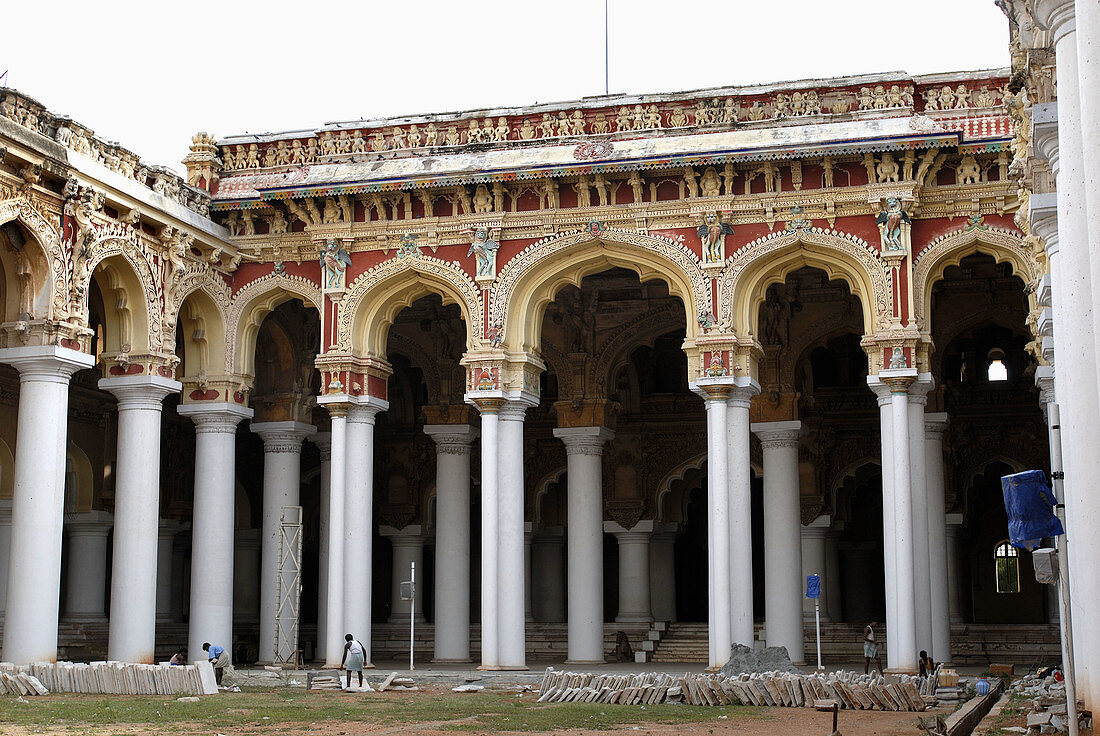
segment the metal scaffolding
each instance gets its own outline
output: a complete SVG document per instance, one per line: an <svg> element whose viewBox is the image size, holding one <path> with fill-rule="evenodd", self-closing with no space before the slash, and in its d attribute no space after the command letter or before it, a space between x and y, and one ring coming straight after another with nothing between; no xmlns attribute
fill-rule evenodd
<svg viewBox="0 0 1100 736"><path fill-rule="evenodd" d="M279 567L277 578L277 604L274 637L275 664L293 664L298 667L298 639L300 616L302 538L302 508L298 506L284 506L281 510L280 537L278 552Z"/></svg>

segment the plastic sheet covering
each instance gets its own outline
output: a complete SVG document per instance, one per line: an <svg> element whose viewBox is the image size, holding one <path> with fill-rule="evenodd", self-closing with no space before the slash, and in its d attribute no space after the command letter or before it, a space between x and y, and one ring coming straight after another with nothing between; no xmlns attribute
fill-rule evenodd
<svg viewBox="0 0 1100 736"><path fill-rule="evenodd" d="M1015 546L1026 549L1035 549L1042 538L1053 537L1064 533L1062 525L1053 510L1056 500L1043 472L1039 470L1032 470L1001 477L1004 501L1008 520L1009 541Z"/></svg>

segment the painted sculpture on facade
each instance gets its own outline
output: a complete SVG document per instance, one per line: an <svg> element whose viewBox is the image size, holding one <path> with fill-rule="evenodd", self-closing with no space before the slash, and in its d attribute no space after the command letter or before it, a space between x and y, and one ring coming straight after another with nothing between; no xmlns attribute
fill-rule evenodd
<svg viewBox="0 0 1100 736"><path fill-rule="evenodd" d="M708 264L719 264L725 259L725 237L733 233L733 228L727 223L722 221L718 212L709 212L703 215L703 223L696 229L702 245L704 262Z"/></svg>
<svg viewBox="0 0 1100 736"><path fill-rule="evenodd" d="M351 259L347 251L340 246L340 240L330 239L325 242L319 258L324 276L324 291L343 291L345 287L346 273L347 267L351 265Z"/></svg>

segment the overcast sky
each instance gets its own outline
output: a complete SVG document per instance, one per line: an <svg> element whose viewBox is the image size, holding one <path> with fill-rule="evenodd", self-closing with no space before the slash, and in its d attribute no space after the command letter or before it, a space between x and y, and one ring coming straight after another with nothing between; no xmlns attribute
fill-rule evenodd
<svg viewBox="0 0 1100 736"><path fill-rule="evenodd" d="M604 0L362 0L358 2L157 0L141 2L8 1L3 9L5 32L0 49L0 73L8 69L7 84L33 96L53 111L70 115L107 139L118 141L149 162L179 169L193 133L203 130L219 135L311 128L330 121L575 99L604 93ZM610 93L650 93L895 70L916 74L1008 66L1008 22L992 0L924 0L918 6L869 0L609 0Z"/></svg>

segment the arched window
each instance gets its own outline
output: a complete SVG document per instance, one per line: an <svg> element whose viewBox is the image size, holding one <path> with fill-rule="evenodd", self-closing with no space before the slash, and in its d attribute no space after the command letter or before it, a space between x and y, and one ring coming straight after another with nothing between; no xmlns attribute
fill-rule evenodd
<svg viewBox="0 0 1100 736"><path fill-rule="evenodd" d="M987 379L991 382L1008 381L1008 376L1007 368L1003 362L1005 355L1003 351L998 348L994 348L988 352L989 363L987 370Z"/></svg>
<svg viewBox="0 0 1100 736"><path fill-rule="evenodd" d="M1016 593L1020 592L1018 551L1006 541L998 544L995 550L996 587L997 593Z"/></svg>

